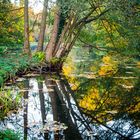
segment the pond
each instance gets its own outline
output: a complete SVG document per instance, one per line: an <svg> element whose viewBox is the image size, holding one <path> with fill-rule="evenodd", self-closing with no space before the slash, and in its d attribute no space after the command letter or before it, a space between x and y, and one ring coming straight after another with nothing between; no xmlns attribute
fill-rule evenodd
<svg viewBox="0 0 140 140"><path fill-rule="evenodd" d="M110 139L140 139L139 119L138 114L134 111L130 112L130 115L125 109L120 106L123 111L119 112L117 107L121 104L117 101L108 104L110 105L102 103L107 106L103 109L101 104L97 103L98 105L94 111L90 111L85 103L85 108L81 109L76 99L77 98L71 89L70 85L63 75L62 76L55 74L46 74L41 76L29 77L27 76L21 79L18 79L16 83L12 86L4 88L10 88L16 94L22 94L21 105L22 106L17 113L13 113L7 116L4 120L0 122L0 129L4 129L8 128L20 133L21 140L23 139L34 140L47 140L79 140ZM93 82L89 81L88 86L92 85L93 87ZM82 109L87 109L84 114ZM124 106L127 108L127 101ZM85 100L83 97L83 102ZM95 103L93 100L93 105ZM95 101L97 101L96 97ZM126 100L127 98L123 99ZM88 103L88 97L87 100Z"/></svg>
<svg viewBox="0 0 140 140"><path fill-rule="evenodd" d="M107 140L140 139L140 74L139 64L135 63L124 63L123 60L119 62L110 55L97 54L92 52L81 50L79 53L79 48L72 51L63 68L63 74L51 73L41 74L33 75L35 74L26 75L18 79L15 84L9 86L5 86L5 90L11 90L14 96L20 95L21 99L20 106L16 113L11 113L0 122L0 130L10 129L13 130L19 134L21 140L93 140Z"/></svg>
<svg viewBox="0 0 140 140"><path fill-rule="evenodd" d="M10 88L14 91L14 93L21 94L22 94L22 101L21 99L22 108L19 109L17 113L7 116L4 120L0 122L0 128L3 129L8 128L16 131L20 133L21 135L21 139L30 139L28 140L35 139L51 139L49 140L56 139L80 139L88 137L89 133L87 126L88 125L83 115L78 109L76 105L77 103L70 93L71 92L63 82L65 82L62 80L58 80L61 79L62 78L57 76L59 79L54 79L56 75L44 75L39 77L25 78L24 78L22 82L18 82ZM4 87L8 88L9 90L9 87ZM85 121L84 123L82 122Z"/></svg>

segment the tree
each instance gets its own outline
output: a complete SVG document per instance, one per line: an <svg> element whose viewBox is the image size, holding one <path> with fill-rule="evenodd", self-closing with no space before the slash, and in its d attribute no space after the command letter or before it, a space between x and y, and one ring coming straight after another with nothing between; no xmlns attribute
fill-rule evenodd
<svg viewBox="0 0 140 140"><path fill-rule="evenodd" d="M53 28L50 40L46 48L46 61L48 61L48 62L52 59L53 55L53 53L56 43L58 35L59 26L60 20L60 11L58 7L57 7L55 12L55 16Z"/></svg>
<svg viewBox="0 0 140 140"><path fill-rule="evenodd" d="M45 35L46 24L47 12L48 4L48 0L44 0L44 6L42 16L41 24L40 28L39 39L38 44L37 51L43 51L44 35Z"/></svg>
<svg viewBox="0 0 140 140"><path fill-rule="evenodd" d="M23 40L23 34L24 30L23 25L24 24L23 17L23 7L20 7L20 8L10 3L4 2L5 3L0 2L0 46L7 46L11 47L18 44L22 44Z"/></svg>
<svg viewBox="0 0 140 140"><path fill-rule="evenodd" d="M24 53L29 54L30 54L30 49L29 36L29 21L28 8L28 0L25 0L24 3L24 46L23 50L24 48Z"/></svg>
<svg viewBox="0 0 140 140"><path fill-rule="evenodd" d="M95 36L96 32L96 25L100 25L99 26L104 36L100 37L100 36L97 37L103 44L106 49L113 49L111 48L116 49L116 45L115 41L117 41L121 40L119 45L119 46L123 46L126 45L128 38L124 39L123 37L122 39L122 34L119 30L123 29L125 34L125 30L129 30L127 28L120 23L119 19L122 19L127 16L123 15L122 9L123 5L126 10L127 4L118 4L121 2L118 0L114 0L110 2L111 1L105 0L101 1L97 0L92 1L94 0L84 1L86 0L77 1L69 0L71 1L62 0L58 0L56 3L56 9L53 28L50 40L45 50L46 50L46 61L51 63L51 59L55 58L58 60L56 64L57 67L62 68L63 63L76 42L81 37L79 36L85 32L82 31L86 30L91 32L90 34L94 33L93 37ZM129 2L129 7L133 7L131 8L133 14L133 12L137 13L137 8L133 8L134 7L138 5L134 2L131 2L128 0L126 1ZM99 46L94 45L95 43L91 41L90 44L86 41L86 46L94 47L102 51L105 50L103 47L103 49ZM135 28L131 28L133 29L127 34L131 33L135 34L135 33L131 31ZM43 50L43 48L39 49L39 46L37 50ZM138 40L137 42L137 46L138 46L139 42ZM43 33L43 27L41 33ZM115 18L112 16L115 15ZM126 14L128 11L127 9ZM117 9L114 8L117 7Z"/></svg>
<svg viewBox="0 0 140 140"><path fill-rule="evenodd" d="M70 5L70 8L65 8L65 10L65 11L62 12L67 12L68 14L65 18L65 24L62 29L59 39L57 42L57 43L54 41L56 44L54 48L54 44L49 45L49 46L53 52L51 55L46 56L48 62L52 57L56 57L57 58L62 60L58 62L58 64L61 69L63 62L71 50L81 31L84 26L89 23L93 21L98 19L108 11L108 8L104 7L102 11L97 14L96 11L96 9L103 5L104 3L99 4L91 5L87 2L86 4L84 0L80 3L82 3L80 8L78 8L79 2L71 2L73 1L67 2L64 0L65 1L61 2L61 9L64 9L65 6L66 7L68 7L65 5ZM59 26L55 26L53 32L57 32L56 29L59 29ZM58 22L60 20L60 16L58 21L58 16L55 16L56 19L54 20ZM50 53L51 52L46 52L46 54ZM88 10L91 9L90 11ZM84 15L83 13L84 10ZM76 4L77 6L75 6ZM57 23L56 25L58 25Z"/></svg>

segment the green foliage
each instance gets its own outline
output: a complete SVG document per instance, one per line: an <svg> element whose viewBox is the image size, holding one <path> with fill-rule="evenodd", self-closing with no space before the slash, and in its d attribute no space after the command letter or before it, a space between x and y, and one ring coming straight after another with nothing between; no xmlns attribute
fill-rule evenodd
<svg viewBox="0 0 140 140"><path fill-rule="evenodd" d="M31 58L28 56L24 54L23 55L20 51L17 51L13 52L7 52L7 55L0 56L0 86L2 86L5 81L9 78L15 77L17 72L20 71L25 71L29 68L32 68L30 67L41 65L44 61L45 63L45 54L44 52L40 52L33 54L33 57Z"/></svg>
<svg viewBox="0 0 140 140"><path fill-rule="evenodd" d="M80 34L79 39L77 42L81 46L90 46L89 50L90 49L94 49L98 55L102 53L104 55L111 53L112 53L115 58L117 56L119 62L119 58L127 61L129 59L125 59L130 56L131 60L139 60L140 48L140 38L139 40L140 32L140 25L139 27L140 19L140 14L139 10L140 2L137 0L132 1L130 0L120 1L122 0L115 0L107 1L109 0L106 1L102 1L101 3L97 3L100 1L96 1L92 4L94 5L99 4L100 8L95 9L97 10L91 15L93 16L102 12L103 11L102 4L104 2L104 6L108 6L105 8L110 9L110 10L100 18L86 25L82 30Z"/></svg>
<svg viewBox="0 0 140 140"><path fill-rule="evenodd" d="M1 46L0 49L0 55L4 55L7 51L7 47L3 46Z"/></svg>
<svg viewBox="0 0 140 140"><path fill-rule="evenodd" d="M33 59L37 60L37 62L45 62L45 53L43 52L37 52L33 54Z"/></svg>
<svg viewBox="0 0 140 140"><path fill-rule="evenodd" d="M12 130L8 129L4 130L1 130L0 133L0 139L3 140L20 140L20 134Z"/></svg>
<svg viewBox="0 0 140 140"><path fill-rule="evenodd" d="M1 56L0 59L0 86L2 86L4 81L8 79L9 78L14 77L19 70L25 70L30 67L31 59L28 58L30 57L20 54L22 53L16 52L12 53L8 53L7 57L5 56Z"/></svg>
<svg viewBox="0 0 140 140"><path fill-rule="evenodd" d="M0 46L7 45L5 46L10 46L16 44L21 44L23 41L23 30L24 32L23 23L24 25L23 18L23 9L19 9L17 13L17 10L12 10L15 9L20 8L15 6L10 3L4 3L0 1L0 31L1 31L0 36Z"/></svg>
<svg viewBox="0 0 140 140"><path fill-rule="evenodd" d="M18 108L20 104L20 100L21 98L19 94L18 93L15 97L14 95L10 90L6 91L2 90L0 92L0 119L3 119L10 111L14 111Z"/></svg>
<svg viewBox="0 0 140 140"><path fill-rule="evenodd" d="M59 58L53 57L50 61L50 63L54 65L58 63L60 60Z"/></svg>
<svg viewBox="0 0 140 140"><path fill-rule="evenodd" d="M89 42L87 43L91 44L95 43L97 38L95 32L90 32L85 29L83 29L80 33L80 39L84 42ZM93 30L93 28L90 29Z"/></svg>

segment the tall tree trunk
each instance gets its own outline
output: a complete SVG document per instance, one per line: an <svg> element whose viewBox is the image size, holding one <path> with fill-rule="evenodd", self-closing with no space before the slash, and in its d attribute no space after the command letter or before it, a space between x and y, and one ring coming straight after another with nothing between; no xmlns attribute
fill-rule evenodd
<svg viewBox="0 0 140 140"><path fill-rule="evenodd" d="M52 59L53 55L53 53L56 43L58 37L58 33L60 20L60 11L58 7L56 10L54 22L53 29L51 36L51 38L46 48L46 61L48 61L48 62Z"/></svg>
<svg viewBox="0 0 140 140"><path fill-rule="evenodd" d="M29 36L29 21L28 8L28 0L24 0L24 49L23 47L24 53L29 54L30 54L30 49Z"/></svg>
<svg viewBox="0 0 140 140"><path fill-rule="evenodd" d="M40 30L39 39L38 44L37 51L43 51L44 38L46 26L47 10L48 6L48 0L44 0L44 5L43 10L41 23Z"/></svg>

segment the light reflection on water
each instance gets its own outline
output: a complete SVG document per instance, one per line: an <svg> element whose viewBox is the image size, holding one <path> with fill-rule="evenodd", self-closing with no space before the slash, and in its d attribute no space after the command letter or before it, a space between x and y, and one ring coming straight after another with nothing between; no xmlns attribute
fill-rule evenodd
<svg viewBox="0 0 140 140"><path fill-rule="evenodd" d="M21 139L29 139L27 140L37 139L42 140L47 139L51 140L58 139L62 140L65 139L69 139L73 138L73 140L79 139L83 139L82 138L79 133L77 128L74 125L75 118L72 119L72 114L70 118L70 111L68 110L70 103L70 101L68 106L67 99L63 96L63 92L58 83L58 87L57 89L57 84L52 80L51 79L46 77L46 80L40 81L38 82L36 78L24 79L26 80L21 83L24 85L21 90L19 85L19 88L17 83L16 87L12 87L13 91L15 89L17 93L23 94L22 105L22 109L19 109L18 113L16 114L12 114L5 118L4 121L0 122L0 129L6 129L6 128L14 130L21 133ZM58 96L55 90L58 90L59 93L59 98ZM60 101L58 98L62 99Z"/></svg>
<svg viewBox="0 0 140 140"><path fill-rule="evenodd" d="M42 81L38 78L30 78L16 84L15 89L17 93L20 91L24 98L22 100L22 107L17 114L13 114L9 116L2 122L0 122L0 129L9 128L21 133L21 139L36 140L42 140L46 139L51 140L94 140L99 139L103 140L108 139L112 140L125 139L133 139L140 138L139 128L129 119L126 120L127 116L122 116L118 118L113 119L105 123L95 117L90 118L90 115L88 114L89 117L86 116L79 107L78 103L75 99L74 93L66 80L59 80L62 78L55 80L49 75L45 75ZM117 110L105 112L109 114L117 115ZM23 87L19 84L22 83Z"/></svg>

